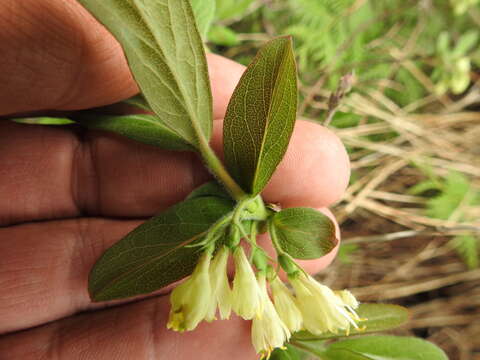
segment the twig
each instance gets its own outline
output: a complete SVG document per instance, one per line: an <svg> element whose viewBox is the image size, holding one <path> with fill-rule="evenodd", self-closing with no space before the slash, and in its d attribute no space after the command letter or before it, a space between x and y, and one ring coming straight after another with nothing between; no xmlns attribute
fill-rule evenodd
<svg viewBox="0 0 480 360"><path fill-rule="evenodd" d="M353 71L341 77L336 91L333 93L331 95L328 102L328 111L325 119L323 123L324 126L328 126L333 118L339 107L340 103L344 97L351 89L355 81L355 76Z"/></svg>

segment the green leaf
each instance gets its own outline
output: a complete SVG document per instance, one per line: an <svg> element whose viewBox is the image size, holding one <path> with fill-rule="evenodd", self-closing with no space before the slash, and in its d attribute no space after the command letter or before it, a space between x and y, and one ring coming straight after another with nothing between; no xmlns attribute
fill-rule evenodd
<svg viewBox="0 0 480 360"><path fill-rule="evenodd" d="M304 341L306 342L295 341L291 344L298 349L301 349L307 353L307 354L316 355L320 357L320 359L322 359L321 357L326 348L326 342L323 340L316 340L312 341ZM308 359L311 360L311 357ZM317 359L317 357L314 358Z"/></svg>
<svg viewBox="0 0 480 360"><path fill-rule="evenodd" d="M208 32L213 21L215 16L216 4L216 0L190 0L195 16L199 32L204 40Z"/></svg>
<svg viewBox="0 0 480 360"><path fill-rule="evenodd" d="M230 46L234 46L239 45L240 41L236 33L231 29L225 26L217 25L216 26L212 26L208 34L208 40L213 43L217 45Z"/></svg>
<svg viewBox="0 0 480 360"><path fill-rule="evenodd" d="M184 247L199 242L203 239L212 225L232 211L234 206L233 202L215 197L200 197L177 204L166 211L152 218L134 230L106 251L95 265L90 274L89 281L89 292L93 301L102 301L125 298L154 291L181 279L191 274L201 253L201 247Z"/></svg>
<svg viewBox="0 0 480 360"><path fill-rule="evenodd" d="M341 242L337 255L337 259L343 264L351 264L353 259L352 260L352 255L356 252L358 251L359 247L357 244L347 244L343 242L342 244Z"/></svg>
<svg viewBox="0 0 480 360"><path fill-rule="evenodd" d="M356 310L360 317L365 320L360 322L359 325L362 329L358 330L352 328L349 335L357 335L388 330L398 327L406 323L409 318L409 311L405 308L400 306L388 304L361 304L357 310ZM293 335L292 340L299 341L313 341L332 338L343 337L347 336L344 331L340 331L336 334L332 333L325 333L320 336L314 335L306 331L300 331Z"/></svg>
<svg viewBox="0 0 480 360"><path fill-rule="evenodd" d="M285 349L276 348L272 353L269 359L270 360L302 360L306 358L306 354L300 351L296 348L291 345L287 344L286 343Z"/></svg>
<svg viewBox="0 0 480 360"><path fill-rule="evenodd" d="M231 200L230 196L225 190L222 186L215 181L211 181L204 184L194 190L190 193L186 199L187 200L201 197L212 196Z"/></svg>
<svg viewBox="0 0 480 360"><path fill-rule="evenodd" d="M131 71L149 105L167 127L186 142L196 147L200 138L209 140L212 129L212 99L204 47L196 26L189 0L178 0L174 1L164 0L79 0L116 38L123 47Z"/></svg>
<svg viewBox="0 0 480 360"><path fill-rule="evenodd" d="M75 122L67 118L44 117L28 117L26 118L16 118L11 120L15 122L23 124L44 125L69 125L74 123Z"/></svg>
<svg viewBox="0 0 480 360"><path fill-rule="evenodd" d="M469 192L471 187L470 181L466 176L461 173L452 171L448 173L444 182L441 187L441 194L427 200L427 215L433 218L444 219L448 219L462 203Z"/></svg>
<svg viewBox="0 0 480 360"><path fill-rule="evenodd" d="M316 259L329 253L337 245L336 230L334 224L329 217L314 209L310 208L287 208L275 214L270 220L270 232L273 237L277 239L279 244L283 250L293 257L299 259Z"/></svg>
<svg viewBox="0 0 480 360"><path fill-rule="evenodd" d="M452 53L452 56L457 57L465 56L467 53L473 49L478 41L479 37L479 32L476 30L470 30L461 36L457 44Z"/></svg>
<svg viewBox="0 0 480 360"><path fill-rule="evenodd" d="M153 112L151 108L145 98L142 94L138 94L138 95L132 97L122 102L126 104L148 112Z"/></svg>
<svg viewBox="0 0 480 360"><path fill-rule="evenodd" d="M76 120L77 122L86 127L92 129L109 131L126 137L136 141L166 149L175 150L193 150L195 149L176 133L174 132L155 115L141 114L133 114L135 115L105 116L95 116L89 115L83 119Z"/></svg>
<svg viewBox="0 0 480 360"><path fill-rule="evenodd" d="M236 17L240 17L243 15L253 2L255 0L216 0L217 6L217 15L218 19L223 20L230 19Z"/></svg>
<svg viewBox="0 0 480 360"><path fill-rule="evenodd" d="M480 237L473 235L465 234L463 235L459 235L453 238L450 242L451 246L452 245L468 267L470 269L478 268L480 264Z"/></svg>
<svg viewBox="0 0 480 360"><path fill-rule="evenodd" d="M296 117L297 99L297 90L296 69L292 46L291 37L281 37L268 42L259 52L245 72L236 88L228 106L224 124L224 149L226 165L230 173L245 191L254 195L258 194L268 182L285 153L292 133Z"/></svg>
<svg viewBox="0 0 480 360"><path fill-rule="evenodd" d="M337 342L329 346L322 356L325 360L422 360L449 360L443 350L431 343L419 338L410 337L388 336L368 336L353 339L349 339Z"/></svg>

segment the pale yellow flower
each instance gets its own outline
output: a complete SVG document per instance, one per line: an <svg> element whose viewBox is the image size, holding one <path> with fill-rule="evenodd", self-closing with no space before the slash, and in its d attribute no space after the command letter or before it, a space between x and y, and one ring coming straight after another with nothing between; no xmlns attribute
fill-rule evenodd
<svg viewBox="0 0 480 360"><path fill-rule="evenodd" d="M264 274L259 274L258 278L258 282L261 293L262 309L263 311L255 316L252 323L252 331L251 329L252 342L256 351L264 357L268 358L274 349L283 347L286 341L288 341L290 337L290 331L280 318L268 294L266 283L266 279Z"/></svg>
<svg viewBox="0 0 480 360"><path fill-rule="evenodd" d="M262 310L261 293L253 270L248 260L242 247L238 246L234 251L235 271L235 275L233 283L232 298L232 308L238 315L247 320L251 319Z"/></svg>
<svg viewBox="0 0 480 360"><path fill-rule="evenodd" d="M276 276L271 283L272 297L273 295L274 305L281 319L288 328L292 333L298 331L302 328L302 315L300 311L297 306L296 301L292 294L285 284Z"/></svg>
<svg viewBox="0 0 480 360"><path fill-rule="evenodd" d="M170 297L171 307L169 318L167 325L168 328L180 332L193 330L207 315L213 301L211 287L209 272L211 254L205 252L201 257L190 278L175 288L172 292Z"/></svg>
<svg viewBox="0 0 480 360"><path fill-rule="evenodd" d="M354 309L357 309L359 305L358 301L350 291L346 290L342 290L338 291L335 291L335 293L342 301L344 305L350 307Z"/></svg>
<svg viewBox="0 0 480 360"><path fill-rule="evenodd" d="M319 335L326 332L330 332L337 333L339 329L348 332L351 326L359 329L355 321L355 317L350 312L346 310L342 299L338 296L329 288L319 283L310 276L303 273L292 278L291 282L295 290L297 299L297 303L303 317L303 325L305 329L316 335Z"/></svg>
<svg viewBox="0 0 480 360"><path fill-rule="evenodd" d="M355 321L361 321L366 319L361 319L355 310L358 308L359 304L358 300L357 300L351 292L347 290L343 290L339 291L335 291L335 294L339 297L343 304L343 305L349 312L352 316Z"/></svg>
<svg viewBox="0 0 480 360"><path fill-rule="evenodd" d="M229 249L224 245L217 253L212 261L210 268L210 279L212 290L212 294L213 300L206 318L207 321L211 321L215 319L216 310L218 305L221 319L228 319L230 316L232 305L232 292L230 288L227 272L227 264L229 253Z"/></svg>

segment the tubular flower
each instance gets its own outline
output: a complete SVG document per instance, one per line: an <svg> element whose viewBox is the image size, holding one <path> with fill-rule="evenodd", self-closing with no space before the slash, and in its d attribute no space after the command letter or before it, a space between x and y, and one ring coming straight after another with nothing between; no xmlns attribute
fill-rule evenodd
<svg viewBox="0 0 480 360"><path fill-rule="evenodd" d="M229 249L224 245L217 253L212 261L210 269L210 279L212 290L213 301L211 302L209 311L206 318L207 321L211 321L215 319L216 310L218 305L221 319L227 319L230 317L232 304L232 291L231 291L227 274L227 264L229 253Z"/></svg>
<svg viewBox="0 0 480 360"><path fill-rule="evenodd" d="M358 317L346 310L344 303L341 298L334 293L330 288L319 283L310 276L300 272L298 275L290 279L297 295L298 305L303 317L303 324L304 328L314 334L319 335L326 332L331 332L336 333L340 330L344 330L348 333L351 327L359 328L355 321Z"/></svg>
<svg viewBox="0 0 480 360"><path fill-rule="evenodd" d="M344 306L346 306L350 307L354 309L358 309L359 303L352 293L350 291L346 290L340 290L342 291L337 291L335 292L337 296L341 299L344 304Z"/></svg>
<svg viewBox="0 0 480 360"><path fill-rule="evenodd" d="M253 319L255 315L262 312L261 292L253 270L248 260L242 247L240 246L234 250L235 276L233 283L232 298L232 308L238 315L247 320Z"/></svg>
<svg viewBox="0 0 480 360"><path fill-rule="evenodd" d="M172 292L170 297L171 307L167 327L176 331L189 331L195 329L199 322L203 320L207 315L212 303L211 286L209 272L211 253L205 252L201 257L193 273L189 279L175 288Z"/></svg>
<svg viewBox="0 0 480 360"><path fill-rule="evenodd" d="M361 321L367 319L361 319L357 313L356 310L360 304L351 292L347 290L342 290L340 291L335 291L335 293L341 300L344 306L356 321Z"/></svg>
<svg viewBox="0 0 480 360"><path fill-rule="evenodd" d="M286 325L282 321L269 297L266 284L265 274L259 274L258 279L259 287L261 291L262 311L254 317L252 324L252 342L257 353L261 354L263 358L269 358L271 353L274 349L283 347L285 342L289 340L290 336L290 332Z"/></svg>
<svg viewBox="0 0 480 360"><path fill-rule="evenodd" d="M275 308L277 311L279 316L283 322L288 328L292 333L298 331L302 328L302 315L296 304L296 301L290 291L281 280L276 276L271 283L271 287L274 303Z"/></svg>

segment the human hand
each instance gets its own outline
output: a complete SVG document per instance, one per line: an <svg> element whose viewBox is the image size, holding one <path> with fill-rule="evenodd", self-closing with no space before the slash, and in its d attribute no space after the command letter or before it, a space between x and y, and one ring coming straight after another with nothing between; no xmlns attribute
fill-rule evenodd
<svg viewBox="0 0 480 360"><path fill-rule="evenodd" d="M109 134L73 129L21 125L0 120L0 294L0 359L188 359L193 357L199 360L221 358L244 360L257 358L250 343L249 323L239 319L201 324L194 332L179 334L166 329L169 302L164 290L152 297L104 309L104 304L92 304L88 296L87 281L89 271L101 253L143 221L135 219L148 217L181 200L194 188L207 180L208 176L197 157L191 153L160 150ZM79 109L114 103L138 92L118 43L74 0L3 0L0 5L0 115ZM263 194L266 201L280 203L283 207L304 206L324 208L338 199L345 189L349 176L348 158L340 141L329 131L317 125L299 121L284 159ZM209 64L214 100L214 147L220 151L222 119L229 98L243 70L242 66L211 54ZM302 264L312 273L326 267L333 258L335 251L324 258Z"/></svg>

